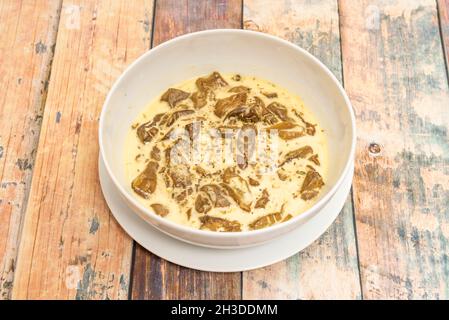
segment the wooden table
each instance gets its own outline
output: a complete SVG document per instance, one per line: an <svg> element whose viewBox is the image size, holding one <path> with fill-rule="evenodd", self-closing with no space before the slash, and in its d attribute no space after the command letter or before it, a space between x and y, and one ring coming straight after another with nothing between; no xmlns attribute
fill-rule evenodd
<svg viewBox="0 0 449 320"><path fill-rule="evenodd" d="M62 0L0 0L0 298L113 299L217 299L254 299L277 298L300 299L336 298L347 299L449 299L449 106L448 66L449 50L449 0L382 1L330 0L209 0ZM297 44L321 59L343 83L356 111L358 130L358 144L352 193L338 219L324 235L306 250L278 264L249 272L224 274L194 271L171 264L142 249L118 226L104 202L98 180L98 155L97 132L99 112L110 86L126 66L151 47L179 35L209 28L244 28L273 34Z"/></svg>

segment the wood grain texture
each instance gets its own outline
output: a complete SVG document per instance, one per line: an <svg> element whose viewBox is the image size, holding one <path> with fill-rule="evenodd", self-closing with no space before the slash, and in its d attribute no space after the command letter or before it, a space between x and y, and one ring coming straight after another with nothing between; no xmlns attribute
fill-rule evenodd
<svg viewBox="0 0 449 320"><path fill-rule="evenodd" d="M448 77L449 75L449 70L448 66L449 64L449 0L437 0L439 17L440 27L444 50L446 62L446 70L448 73Z"/></svg>
<svg viewBox="0 0 449 320"><path fill-rule="evenodd" d="M60 1L45 2L41 1L21 1L5 0L0 3L0 86L2 90L0 97L0 249L0 299L10 299L22 223L28 197L35 157L47 88L49 74L59 18Z"/></svg>
<svg viewBox="0 0 449 320"><path fill-rule="evenodd" d="M354 230L351 196L349 197L342 211L336 221L322 237L305 250L289 259L268 267L243 273L243 299L250 299L358 299L362 296L359 281L357 253ZM304 48L324 62L333 72L341 82L342 76L339 35L339 23L337 2L333 0L314 2L303 0L285 0L281 1L257 0L244 0L244 26L248 29L270 33L286 39Z"/></svg>
<svg viewBox="0 0 449 320"><path fill-rule="evenodd" d="M241 299L241 273L214 273L197 271L177 266L162 259L148 252L140 246L136 246L133 273L132 298L137 299ZM156 2L153 44L157 45L181 34L213 28L241 28L241 9L242 5L240 0L186 1L163 0Z"/></svg>
<svg viewBox="0 0 449 320"><path fill-rule="evenodd" d="M153 39L153 44L156 45L175 37L184 34L208 29L225 28L241 28L242 16L242 0L198 0L194 1L184 0L157 0L156 4L155 27Z"/></svg>
<svg viewBox="0 0 449 320"><path fill-rule="evenodd" d="M354 105L358 124L358 145L356 157L356 173L353 187L363 292L364 298L371 299L445 299L449 298L449 141L448 137L449 121L449 92L439 31L435 1L340 1L341 36L345 86Z"/></svg>
<svg viewBox="0 0 449 320"><path fill-rule="evenodd" d="M151 23L148 17L152 17L153 2L149 0L71 1L63 2L52 69L29 200L25 218L12 298L99 299L127 298L132 249L132 241L122 230L110 214L103 199L98 181L98 153L97 134L99 113L109 87L126 65L148 49Z"/></svg>
<svg viewBox="0 0 449 320"><path fill-rule="evenodd" d="M213 299L240 299L241 295L241 273L218 273L204 272L186 268L168 262L150 253L140 246L136 245L135 259L133 270L132 298L140 300L145 299L192 299L196 300Z"/></svg>

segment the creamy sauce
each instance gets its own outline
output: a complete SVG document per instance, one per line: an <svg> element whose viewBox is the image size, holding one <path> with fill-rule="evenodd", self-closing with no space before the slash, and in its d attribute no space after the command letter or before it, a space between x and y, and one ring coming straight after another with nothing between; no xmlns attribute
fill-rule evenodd
<svg viewBox="0 0 449 320"><path fill-rule="evenodd" d="M299 125L286 131L298 131L306 132L307 127L305 123L313 124L313 135L308 134L289 140L271 138L269 146L271 153L267 156L267 150L257 153L243 170L236 165L234 157L228 155L222 159L217 157L216 161L207 161L204 156L205 152L196 156L195 161L190 161L187 167L191 176L191 186L183 188L176 188L166 181L162 173L157 175L157 187L147 199L135 194L136 198L149 208L155 203L162 204L169 212L163 217L177 223L199 229L203 226L199 218L206 215L195 210L196 197L202 185L213 183L218 184L222 183L222 176L226 168L233 167L235 172L247 182L251 179L258 181L259 185L248 184L249 192L245 194L245 201L250 204L250 211L246 211L228 194L226 198L230 205L225 207L214 207L207 211L207 216L216 217L240 223L240 231L255 229L254 222L268 214L279 213L269 224L281 222L304 212L316 202L320 188L315 189L317 193L310 200L300 192L308 171L316 171L325 185L328 167L328 159L326 135L299 97L268 81L258 78L241 75L238 82L234 74L221 75L228 85L213 90L213 96L206 106L199 108L194 108L192 100L188 98L171 107L167 101L161 101L159 96L147 106L135 121L127 136L125 148L125 159L126 175L130 185L137 176L143 172L151 159L150 155L155 144L161 150L158 171L168 170L163 151L175 143L170 139L159 141L172 128L181 128L195 120L202 121L201 132L208 132L207 128L214 127L218 123L223 123L223 119L214 114L214 108L217 101L235 94L228 91L235 86L244 86L250 89L248 96L248 104L255 95L262 100L265 107L274 101L288 108L288 116ZM159 113L170 113L179 109L188 109L196 112L177 119L169 129L157 124L159 131L149 143L142 143L136 132L138 127L152 120ZM314 150L303 157L299 157L285 163L278 169L272 170L274 164L279 165L289 152L309 145ZM194 78L172 87L190 93L198 91ZM210 149L215 140L205 133L197 146L202 150ZM269 199L263 207L255 208L255 205L264 193L264 189ZM182 203L174 199L181 191L191 189L191 194L186 196ZM271 126L261 122L252 125L259 130ZM229 126L242 127L240 120L231 120ZM266 93L277 93L277 97L267 98ZM202 177L198 171L215 174ZM235 133L230 141L235 140Z"/></svg>

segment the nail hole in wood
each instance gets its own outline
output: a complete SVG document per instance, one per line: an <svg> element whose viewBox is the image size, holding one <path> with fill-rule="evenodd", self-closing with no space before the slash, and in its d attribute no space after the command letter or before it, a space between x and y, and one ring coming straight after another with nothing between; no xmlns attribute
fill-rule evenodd
<svg viewBox="0 0 449 320"><path fill-rule="evenodd" d="M378 155L381 151L381 146L377 143L373 142L369 144L368 149L371 155Z"/></svg>

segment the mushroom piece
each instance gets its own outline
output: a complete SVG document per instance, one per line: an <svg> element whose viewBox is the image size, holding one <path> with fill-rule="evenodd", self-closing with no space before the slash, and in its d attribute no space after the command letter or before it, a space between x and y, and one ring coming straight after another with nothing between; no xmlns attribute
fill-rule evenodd
<svg viewBox="0 0 449 320"><path fill-rule="evenodd" d="M207 194L213 206L223 208L223 207L227 207L231 204L227 198L228 194L226 190L219 186L215 184L208 184L201 187L200 190Z"/></svg>
<svg viewBox="0 0 449 320"><path fill-rule="evenodd" d="M199 109L203 107L207 104L207 92L205 91L198 91L196 92L195 92L191 95L190 100L193 102L194 108Z"/></svg>
<svg viewBox="0 0 449 320"><path fill-rule="evenodd" d="M311 136L314 136L316 132L316 128L314 127L317 126L312 124L308 122L307 122L301 114L295 110L294 109L294 114L303 122L306 127L306 133Z"/></svg>
<svg viewBox="0 0 449 320"><path fill-rule="evenodd" d="M190 220L192 212L192 208L190 208L186 211L187 219Z"/></svg>
<svg viewBox="0 0 449 320"><path fill-rule="evenodd" d="M288 175L284 169L283 168L279 168L276 172L278 176L281 181L284 181L288 179Z"/></svg>
<svg viewBox="0 0 449 320"><path fill-rule="evenodd" d="M211 90L215 90L217 88L227 86L228 84L219 73L215 71L213 73L206 77L201 77L196 80L196 85L199 90L199 91L203 92Z"/></svg>
<svg viewBox="0 0 449 320"><path fill-rule="evenodd" d="M178 164L180 165L176 165L169 168L169 175L172 181L175 188L186 188L186 187L191 185L192 183L192 176L189 170L189 167L185 164Z"/></svg>
<svg viewBox="0 0 449 320"><path fill-rule="evenodd" d="M167 166L173 166L185 164L189 164L190 162L189 142L187 140L184 136L178 137L175 141L171 135L173 131L175 137L181 129L177 130L171 131L167 133L174 142L171 146L167 147L164 152L165 158L165 162ZM180 134L184 134L183 130Z"/></svg>
<svg viewBox="0 0 449 320"><path fill-rule="evenodd" d="M283 159L279 165L280 166L281 166L288 162L298 158L304 158L310 154L314 153L313 152L313 150L310 146L306 145L306 146L300 148L289 152L283 157Z"/></svg>
<svg viewBox="0 0 449 320"><path fill-rule="evenodd" d="M160 100L163 101L167 102L171 108L175 107L178 103L186 99L190 96L190 93L183 91L179 89L171 88L170 88L161 96Z"/></svg>
<svg viewBox="0 0 449 320"><path fill-rule="evenodd" d="M174 199L179 203L184 203L187 196L187 190L183 189L185 190L183 190L176 194L177 193L173 193Z"/></svg>
<svg viewBox="0 0 449 320"><path fill-rule="evenodd" d="M164 205L157 203L155 203L150 205L157 215L164 217L167 215L168 215L169 211Z"/></svg>
<svg viewBox="0 0 449 320"><path fill-rule="evenodd" d="M144 123L137 128L137 135L141 142L144 143L150 142L159 131L156 127L156 126L161 120L165 115L164 113L160 113L153 117L153 119L145 123Z"/></svg>
<svg viewBox="0 0 449 320"><path fill-rule="evenodd" d="M176 111L170 114L167 119L165 124L169 127L173 125L179 118L195 113L195 111L194 110L190 110L186 109L188 110L182 110Z"/></svg>
<svg viewBox="0 0 449 320"><path fill-rule="evenodd" d="M208 96L213 95L213 90L218 89L216 88L227 86L228 84L218 72L214 72L206 77L201 77L196 80L196 84L198 91L192 94L190 98L193 103L194 107L197 109L204 107L207 103Z"/></svg>
<svg viewBox="0 0 449 320"><path fill-rule="evenodd" d="M302 127L298 127L298 125L294 123L288 121L285 121L274 124L267 128L269 130L279 130L278 134L281 139L285 140L289 140L304 136L305 135L304 128ZM295 130L290 130L288 129L298 128Z"/></svg>
<svg viewBox="0 0 449 320"><path fill-rule="evenodd" d="M265 208L266 205L269 201L269 195L267 189L264 189L260 198L256 201L255 206L255 208Z"/></svg>
<svg viewBox="0 0 449 320"><path fill-rule="evenodd" d="M232 88L228 90L228 92L235 93L243 93L241 92L249 93L251 90L251 88L241 85L240 86L232 87Z"/></svg>
<svg viewBox="0 0 449 320"><path fill-rule="evenodd" d="M283 215L279 212L275 212L277 213L273 213L260 217L248 225L251 230L255 230L267 227L272 225L276 223L277 222L281 221Z"/></svg>
<svg viewBox="0 0 449 320"><path fill-rule="evenodd" d="M205 177L208 174L206 170L200 166L198 165L197 164L194 168L194 169L201 177Z"/></svg>
<svg viewBox="0 0 449 320"><path fill-rule="evenodd" d="M262 100L258 97L254 97L254 101L248 104L248 106L244 105L235 108L227 113L224 120L231 118L236 118L245 123L255 123L260 121L261 117L262 109L264 108L264 104Z"/></svg>
<svg viewBox="0 0 449 320"><path fill-rule="evenodd" d="M151 151L150 154L151 159L155 160L156 161L160 161L161 159L160 153L160 149L156 146L154 146Z"/></svg>
<svg viewBox="0 0 449 320"><path fill-rule="evenodd" d="M257 131L254 125L244 125L238 132L236 141L236 145L238 153L236 155L237 164L239 168L243 170L247 168L250 160L252 160L256 147L256 139Z"/></svg>
<svg viewBox="0 0 449 320"><path fill-rule="evenodd" d="M285 130L292 129L296 127L298 125L292 122L287 121L283 121L270 126L266 129L271 130Z"/></svg>
<svg viewBox="0 0 449 320"><path fill-rule="evenodd" d="M260 184L261 183L257 180L251 177L250 178L249 176L248 181L251 186L259 186Z"/></svg>
<svg viewBox="0 0 449 320"><path fill-rule="evenodd" d="M290 140L305 136L305 134L304 130L300 131L289 131L281 130L279 133L279 137L284 140Z"/></svg>
<svg viewBox="0 0 449 320"><path fill-rule="evenodd" d="M235 232L241 231L241 226L239 222L237 221L224 219L222 218L205 215L199 218L201 223L201 229L208 229L212 231L216 231Z"/></svg>
<svg viewBox="0 0 449 320"><path fill-rule="evenodd" d="M242 106L246 104L247 98L247 94L245 93L238 93L222 99L219 99L216 103L214 107L214 111L215 115L221 118L225 115L230 111L234 109Z"/></svg>
<svg viewBox="0 0 449 320"><path fill-rule="evenodd" d="M183 127L187 131L190 141L194 141L199 135L201 130L201 126L203 122L203 121L199 120L196 120L196 121L189 123Z"/></svg>
<svg viewBox="0 0 449 320"><path fill-rule="evenodd" d="M313 198L318 195L319 191L319 190L324 184L323 180L321 176L317 171L310 167L309 166L310 170L307 173L305 177L300 190L302 200L309 200Z"/></svg>
<svg viewBox="0 0 449 320"><path fill-rule="evenodd" d="M277 117L265 107L261 109L261 118L264 123L272 125L277 123L279 121Z"/></svg>
<svg viewBox="0 0 449 320"><path fill-rule="evenodd" d="M267 109L279 118L280 120L285 121L289 121L290 119L288 116L288 112L287 108L283 105L277 102L271 102L267 107Z"/></svg>
<svg viewBox="0 0 449 320"><path fill-rule="evenodd" d="M135 192L140 196L146 199L148 199L151 193L155 191L157 184L157 175L158 163L154 161L150 161L147 165L144 171L141 172L132 182L132 187Z"/></svg>
<svg viewBox="0 0 449 320"><path fill-rule="evenodd" d="M314 163L315 165L320 166L320 162L318 156L318 154L315 154L311 156L307 159L310 161Z"/></svg>
<svg viewBox="0 0 449 320"><path fill-rule="evenodd" d="M242 210L250 212L251 208L252 201L253 201L251 192L248 185L247 181L237 174L235 172L233 169L227 168L222 176L223 182L221 186L225 188L229 194Z"/></svg>
<svg viewBox="0 0 449 320"><path fill-rule="evenodd" d="M195 201L195 209L198 213L202 213L205 214L211 210L213 206L212 205L211 201L205 192L201 192L200 193L199 192Z"/></svg>
<svg viewBox="0 0 449 320"><path fill-rule="evenodd" d="M263 95L268 98L270 99L275 98L279 97L277 96L279 95L275 92L261 92L262 94Z"/></svg>

